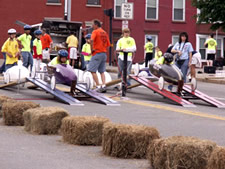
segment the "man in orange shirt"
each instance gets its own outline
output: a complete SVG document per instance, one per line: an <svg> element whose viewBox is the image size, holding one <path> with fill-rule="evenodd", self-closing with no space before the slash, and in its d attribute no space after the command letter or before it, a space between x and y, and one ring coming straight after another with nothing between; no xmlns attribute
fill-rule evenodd
<svg viewBox="0 0 225 169"><path fill-rule="evenodd" d="M49 36L46 32L46 30L44 27L42 30L41 42L42 44L42 58L43 56L42 60L44 63L48 63L50 60L50 54L52 47L52 45L53 43L51 38L50 35Z"/></svg>
<svg viewBox="0 0 225 169"><path fill-rule="evenodd" d="M91 43L92 57L89 64L88 69L92 74L94 80L96 84L97 90L99 92L105 93L106 92L105 77L104 73L106 68L106 64L107 54L106 56L107 49L110 45L109 37L108 36L106 32L101 28L101 24L99 20L94 20L92 26L94 30L92 33L91 39ZM102 84L103 82L102 86L100 86L96 72L98 71L101 74Z"/></svg>

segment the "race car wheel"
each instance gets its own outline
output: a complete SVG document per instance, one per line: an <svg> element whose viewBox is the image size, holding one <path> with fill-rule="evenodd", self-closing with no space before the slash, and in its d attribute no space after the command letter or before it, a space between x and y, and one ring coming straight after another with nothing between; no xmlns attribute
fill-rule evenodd
<svg viewBox="0 0 225 169"><path fill-rule="evenodd" d="M164 84L165 82L163 77L160 77L158 81L158 86L160 90L163 90L164 88Z"/></svg>
<svg viewBox="0 0 225 169"><path fill-rule="evenodd" d="M52 76L51 79L50 83L52 91L53 90L54 90L56 85L56 81L55 76Z"/></svg>
<svg viewBox="0 0 225 169"><path fill-rule="evenodd" d="M138 63L136 63L134 67L134 75L137 76L139 75L140 67Z"/></svg>
<svg viewBox="0 0 225 169"><path fill-rule="evenodd" d="M86 90L89 91L91 87L91 79L88 75L85 79L86 86Z"/></svg>
<svg viewBox="0 0 225 169"><path fill-rule="evenodd" d="M9 73L5 73L4 76L4 80L7 85L10 81L10 77Z"/></svg>
<svg viewBox="0 0 225 169"><path fill-rule="evenodd" d="M196 78L192 78L191 81L191 85L192 91L195 91L197 88L197 82Z"/></svg>

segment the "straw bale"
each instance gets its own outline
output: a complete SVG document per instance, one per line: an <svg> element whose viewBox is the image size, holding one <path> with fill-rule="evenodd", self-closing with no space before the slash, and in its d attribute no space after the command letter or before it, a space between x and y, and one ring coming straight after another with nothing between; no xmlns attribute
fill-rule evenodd
<svg viewBox="0 0 225 169"><path fill-rule="evenodd" d="M24 123L25 129L26 131L38 134L57 134L59 129L61 125L61 122L63 118L69 115L67 111L62 108L58 107L42 107L38 108L30 109L23 113Z"/></svg>
<svg viewBox="0 0 225 169"><path fill-rule="evenodd" d="M95 145L97 146L102 144L102 132L104 123L109 122L109 119L103 117L89 116L71 116L63 119L62 122L61 131L63 138L64 141L70 143L70 144L83 145Z"/></svg>
<svg viewBox="0 0 225 169"><path fill-rule="evenodd" d="M155 139L159 139L160 135L157 129L152 127L133 125L127 125L119 124L107 123L104 125L103 132L103 153L110 156L122 158L146 158L147 149L150 143Z"/></svg>
<svg viewBox="0 0 225 169"><path fill-rule="evenodd" d="M39 107L40 105L36 103L30 102L15 101L11 102L7 101L9 102L4 102L2 108L3 118L3 122L4 120L5 125L22 126L24 125L23 112L24 112L29 109Z"/></svg>
<svg viewBox="0 0 225 169"><path fill-rule="evenodd" d="M157 169L206 169L208 160L213 150L216 147L216 143L209 141L205 140L201 140L197 138L191 137L177 136L155 140L154 140L148 149L148 153L147 157L149 160L152 167L152 168Z"/></svg>
<svg viewBox="0 0 225 169"><path fill-rule="evenodd" d="M218 147L216 148L215 148L210 157L209 162L208 160L208 165L207 169L225 169L225 147Z"/></svg>
<svg viewBox="0 0 225 169"><path fill-rule="evenodd" d="M7 101L9 101L13 102L13 99L9 97L2 95L0 95L0 117L2 117L2 113L1 108L2 110L2 104Z"/></svg>

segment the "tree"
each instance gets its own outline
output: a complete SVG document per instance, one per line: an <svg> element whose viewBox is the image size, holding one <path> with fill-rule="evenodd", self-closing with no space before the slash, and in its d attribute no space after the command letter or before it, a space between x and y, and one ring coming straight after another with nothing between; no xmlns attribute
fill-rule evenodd
<svg viewBox="0 0 225 169"><path fill-rule="evenodd" d="M199 9L200 10L200 14L197 14L198 22L199 23L205 22L206 23L212 24L211 28L212 30L216 30L220 28L222 28L223 31L225 31L225 1L223 0L192 0L192 5Z"/></svg>

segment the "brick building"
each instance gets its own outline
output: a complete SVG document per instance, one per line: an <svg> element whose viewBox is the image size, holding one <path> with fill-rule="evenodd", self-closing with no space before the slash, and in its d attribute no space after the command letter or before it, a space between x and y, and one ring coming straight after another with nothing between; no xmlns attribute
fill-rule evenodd
<svg viewBox="0 0 225 169"><path fill-rule="evenodd" d="M137 50L135 57L135 62L144 60L144 52L143 48L146 35L152 35L154 44L160 47L162 51L165 51L170 43L174 43L178 41L178 36L180 32L186 31L189 35L189 41L192 43L193 47L200 51L204 57L205 50L203 44L206 38L211 32L209 29L209 25L197 25L193 16L197 13L197 9L191 6L191 1L187 0L71 0L71 5L69 17L72 21L79 21L83 23L83 27L90 27L92 19L96 18L102 21L104 29L109 33L109 17L105 15L103 11L110 8L114 9L114 15L112 27L113 39L113 44L115 44L121 35L122 24L121 11L121 5L125 2L132 2L134 5L134 16L133 20L130 20L128 25L131 30L131 35L136 40ZM19 0L16 1L12 0L2 0L0 8L0 20L1 24L0 31L0 45L2 46L3 42L7 39L7 30L12 27L23 33L22 27L14 23L18 20L32 25L33 24L41 23L44 18L64 18L64 7L65 2L70 2L69 0L49 0L41 1ZM218 51L218 55L224 56L224 40L225 34L219 31L217 33ZM112 52L114 58L116 53Z"/></svg>

